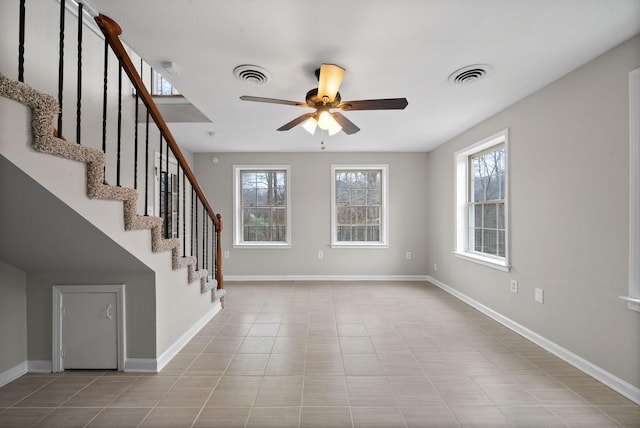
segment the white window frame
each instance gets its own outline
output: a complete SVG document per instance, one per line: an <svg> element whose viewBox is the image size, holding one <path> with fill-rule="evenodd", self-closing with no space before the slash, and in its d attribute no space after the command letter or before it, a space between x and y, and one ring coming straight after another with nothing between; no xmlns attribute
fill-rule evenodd
<svg viewBox="0 0 640 428"><path fill-rule="evenodd" d="M506 272L510 271L510 264L509 199L509 180L508 129L504 129L484 139L454 153L454 165L455 205L454 209L455 217L454 255L459 258ZM486 255L470 250L469 245L469 212L468 205L469 183L469 157L499 145L504 145L505 155L505 258Z"/></svg>
<svg viewBox="0 0 640 428"><path fill-rule="evenodd" d="M331 164L331 248L389 248L389 164ZM380 240L376 242L366 241L338 241L337 237L336 202L336 172L341 170L360 171L381 171L382 176L381 179L382 192L381 199L383 206L381 212L381 221Z"/></svg>
<svg viewBox="0 0 640 428"><path fill-rule="evenodd" d="M233 165L233 195L234 217L233 237L234 241L233 248L291 248L291 169L290 165ZM286 214L287 218L286 227L286 240L277 242L273 241L243 241L242 226L242 192L241 173L244 171L286 171Z"/></svg>
<svg viewBox="0 0 640 428"><path fill-rule="evenodd" d="M630 72L629 77L630 145L629 149L630 157L630 184L629 189L630 193L629 248L629 275L628 296L619 296L628 302L628 309L640 312L640 193L640 72L640 68Z"/></svg>

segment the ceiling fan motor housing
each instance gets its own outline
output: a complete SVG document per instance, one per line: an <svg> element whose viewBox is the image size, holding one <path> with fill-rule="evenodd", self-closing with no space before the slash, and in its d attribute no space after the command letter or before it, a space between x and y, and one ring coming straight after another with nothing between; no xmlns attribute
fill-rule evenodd
<svg viewBox="0 0 640 428"><path fill-rule="evenodd" d="M326 106L330 108L335 108L339 105L341 101L341 97L339 92L337 92L334 101L330 103L325 101L318 96L318 88L314 88L307 92L305 99L307 104L312 108L317 108L321 107Z"/></svg>

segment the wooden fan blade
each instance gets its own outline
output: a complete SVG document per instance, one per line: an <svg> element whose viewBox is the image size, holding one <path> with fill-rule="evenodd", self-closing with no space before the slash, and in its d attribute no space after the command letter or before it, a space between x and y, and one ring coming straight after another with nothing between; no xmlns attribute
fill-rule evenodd
<svg viewBox="0 0 640 428"><path fill-rule="evenodd" d="M299 102L286 100L269 98L250 96L240 96L240 100L249 101L279 104L296 106L309 107L306 103Z"/></svg>
<svg viewBox="0 0 640 428"><path fill-rule="evenodd" d="M361 129L339 112L335 112L331 113L334 118L338 124L342 127L342 131L349 135L356 133Z"/></svg>
<svg viewBox="0 0 640 428"><path fill-rule="evenodd" d="M346 70L334 64L322 64L320 68L320 72L318 90L318 98L322 99L325 95L328 97L330 103L334 101L344 76Z"/></svg>
<svg viewBox="0 0 640 428"><path fill-rule="evenodd" d="M336 107L346 111L353 110L379 110L404 109L408 104L407 98L394 98L390 99L378 99L368 100L346 101L341 103Z"/></svg>
<svg viewBox="0 0 640 428"><path fill-rule="evenodd" d="M310 113L307 113L300 116L296 118L277 129L279 131L284 131L289 130L294 127L310 118L311 117L316 113L314 112Z"/></svg>

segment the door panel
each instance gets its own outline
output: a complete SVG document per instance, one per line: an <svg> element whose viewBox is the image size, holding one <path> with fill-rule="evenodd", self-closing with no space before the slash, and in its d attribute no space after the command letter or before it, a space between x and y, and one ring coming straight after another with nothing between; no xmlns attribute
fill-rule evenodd
<svg viewBox="0 0 640 428"><path fill-rule="evenodd" d="M62 297L63 314L62 319L62 337L63 363L64 369L118 369L118 345L117 341L118 333L118 316L117 293L109 292L63 292Z"/></svg>

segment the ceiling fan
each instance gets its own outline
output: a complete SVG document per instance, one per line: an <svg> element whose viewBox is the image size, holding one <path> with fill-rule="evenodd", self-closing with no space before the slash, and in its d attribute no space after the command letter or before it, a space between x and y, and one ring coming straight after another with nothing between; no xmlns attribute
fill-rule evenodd
<svg viewBox="0 0 640 428"><path fill-rule="evenodd" d="M409 104L405 98L378 99L350 101L341 101L341 97L338 91L346 70L334 64L322 64L319 70L315 71L319 82L318 87L307 92L305 102L299 102L279 99L249 96L241 96L240 100L289 105L316 109L315 112L308 113L301 115L277 129L279 131L286 131L302 123L304 128L313 135L317 127L328 131L329 135L333 135L343 130L348 136L361 130L344 115L339 112L331 112L331 109L339 109L344 111L357 110L380 110L403 109Z"/></svg>

